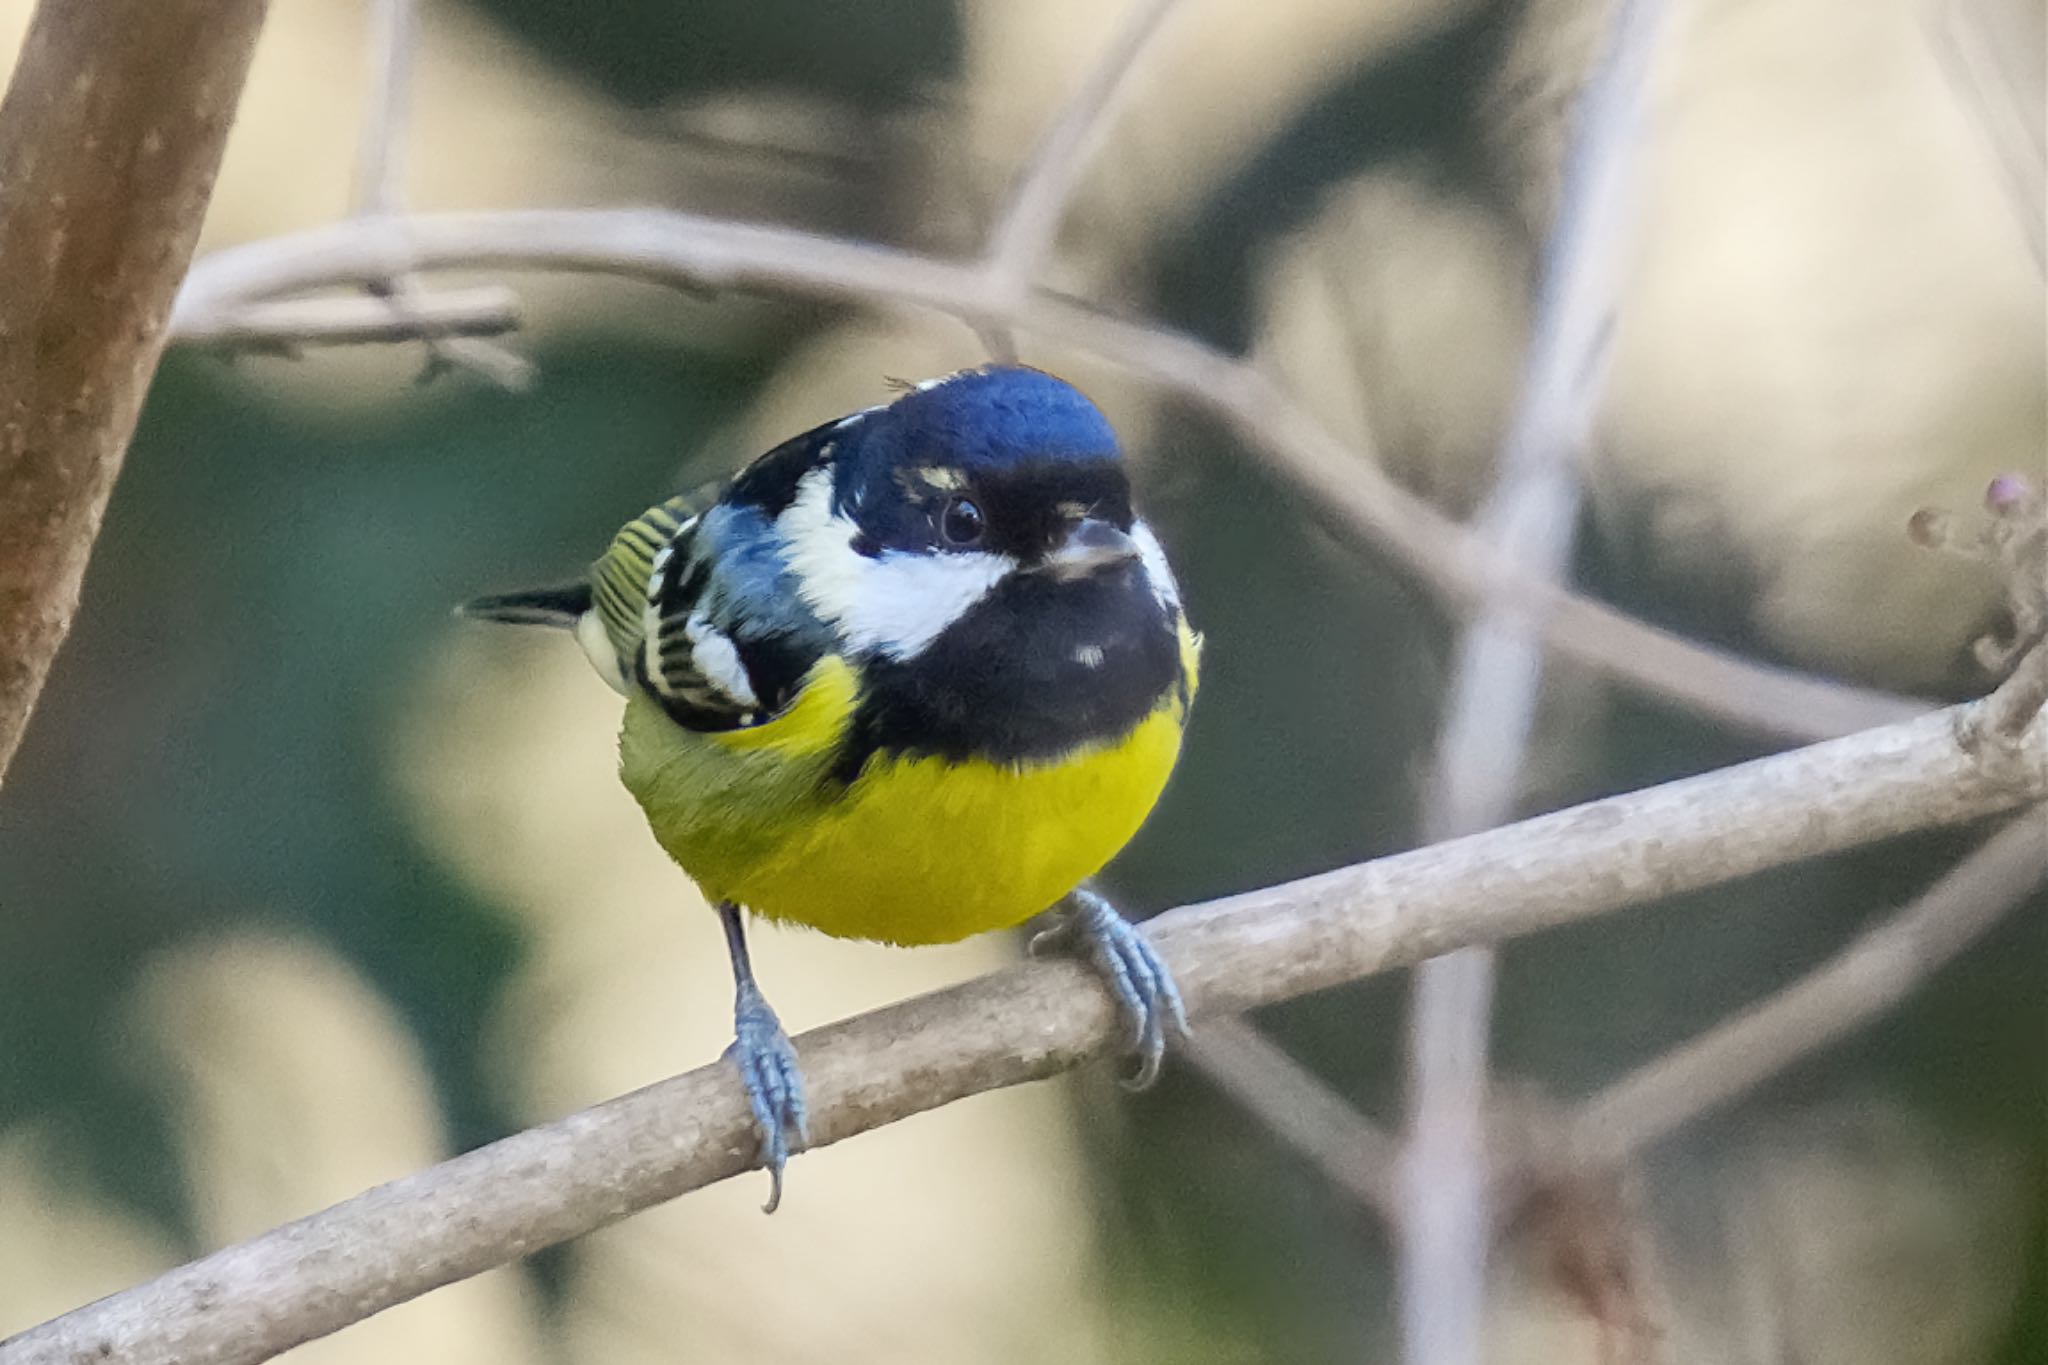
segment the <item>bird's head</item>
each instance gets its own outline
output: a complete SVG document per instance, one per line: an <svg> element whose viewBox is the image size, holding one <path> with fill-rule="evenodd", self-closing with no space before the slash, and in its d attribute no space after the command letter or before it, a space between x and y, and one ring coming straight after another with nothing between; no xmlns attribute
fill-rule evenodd
<svg viewBox="0 0 2048 1365"><path fill-rule="evenodd" d="M916 386L890 404L849 417L832 431L777 522L804 598L856 649L898 660L914 657L978 611L1023 627L1042 616L1093 613L1107 633L1141 612L1167 620L1178 610L1176 589L1157 542L1135 516L1115 434L1101 412L1073 386L1039 370L1005 366L966 371Z"/></svg>

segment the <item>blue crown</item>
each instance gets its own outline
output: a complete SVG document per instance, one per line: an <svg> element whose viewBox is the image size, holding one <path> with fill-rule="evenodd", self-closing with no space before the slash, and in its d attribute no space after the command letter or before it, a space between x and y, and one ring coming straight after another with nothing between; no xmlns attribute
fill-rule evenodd
<svg viewBox="0 0 2048 1365"><path fill-rule="evenodd" d="M850 456L862 468L856 478L909 461L950 463L966 469L1048 461L1095 462L1116 460L1119 452L1115 433L1099 409L1074 387L1044 371L1016 366L991 367L961 372L914 388L881 411L862 418L862 431L849 434L858 448Z"/></svg>

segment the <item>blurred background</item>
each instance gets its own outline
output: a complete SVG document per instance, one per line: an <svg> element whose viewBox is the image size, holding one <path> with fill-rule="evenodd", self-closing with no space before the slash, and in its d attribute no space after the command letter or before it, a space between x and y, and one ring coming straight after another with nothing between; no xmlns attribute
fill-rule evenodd
<svg viewBox="0 0 2048 1365"><path fill-rule="evenodd" d="M612 777L618 704L568 642L453 622L454 601L576 571L624 518L809 426L986 355L960 324L783 300L674 294L582 279L521 281L535 383L513 394L460 370L424 383L417 344L282 357L172 350L115 496L78 620L0 805L0 1333L455 1152L709 1060L728 1040L731 988L717 928ZM1589 468L1578 582L1635 613L1762 658L1939 700L1989 686L1971 642L2001 625L1994 573L1906 540L1917 507L1975 508L1992 474L2043 468L2048 389L2036 202L2016 197L1988 107L2040 119L2041 0L1677 0L1643 147L1644 185ZM338 1362L1376 1362L1396 1359L1388 1233L1189 1066L1134 1098L1102 1072L976 1099L798 1160L782 1212L760 1217L761 1181L735 1181L377 1318L290 1358ZM1060 288L1252 354L1339 433L1372 436L1399 480L1462 516L1483 491L1515 392L1568 108L1607 15L1596 0L1186 0L1148 52L1047 266ZM2048 901L2038 896L1889 1016L1657 1146L1562 1216L1518 1220L1498 1247L1488 1338L1499 1362L1912 1365L2048 1362ZM424 5L405 193L413 209L657 203L953 253L977 249L1015 172L1117 19L1093 1L433 0ZM1398 567L1343 549L1219 427L1045 338L1022 338L1023 358L1069 373L1111 414L1209 642L1202 700L1175 786L1107 883L1143 912L1411 847L1456 629ZM1578 1096L1798 976L1936 878L1981 832L1922 837L1508 945L1494 1039L1502 1086L1533 1112ZM365 0L295 0L273 7L201 251L344 216L372 65ZM1554 669L1522 800L1530 811L1709 769L1775 746ZM914 953L764 931L759 966L792 1032L984 970L1019 951L1000 938ZM1392 1126L1400 1113L1404 982L1389 977L1268 1011L1259 1021L1336 1091ZM1619 1355L1578 1274L1586 1238L1621 1253L1642 1332ZM1959 83L1943 47L1978 20L2000 33L1985 86ZM10 44L30 7L3 0Z"/></svg>

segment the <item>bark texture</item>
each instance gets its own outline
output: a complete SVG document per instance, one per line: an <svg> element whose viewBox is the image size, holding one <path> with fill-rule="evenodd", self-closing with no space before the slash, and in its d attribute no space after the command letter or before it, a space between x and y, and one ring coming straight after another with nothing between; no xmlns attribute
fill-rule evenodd
<svg viewBox="0 0 2048 1365"><path fill-rule="evenodd" d="M91 548L166 338L171 303L192 256L267 0L42 0L0 110L0 389L0 780L4 777L74 614Z"/></svg>

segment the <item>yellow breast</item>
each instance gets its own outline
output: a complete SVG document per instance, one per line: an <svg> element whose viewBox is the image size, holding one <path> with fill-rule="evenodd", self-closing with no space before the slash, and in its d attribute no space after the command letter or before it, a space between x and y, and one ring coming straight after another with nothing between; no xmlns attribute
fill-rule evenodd
<svg viewBox="0 0 2048 1365"><path fill-rule="evenodd" d="M858 681L844 661L822 663L794 704L778 718L753 729L704 736L680 729L645 697L630 701L622 741L622 776L646 811L657 838L710 898L737 902L763 917L806 925L836 936L915 944L947 942L1016 924L1047 909L1116 854L1140 827L1162 791L1178 756L1187 710L1173 693L1130 733L1047 762L1011 765L923 756L877 757L843 790L822 781L858 694ZM1192 695L1198 638L1183 632L1183 656Z"/></svg>

